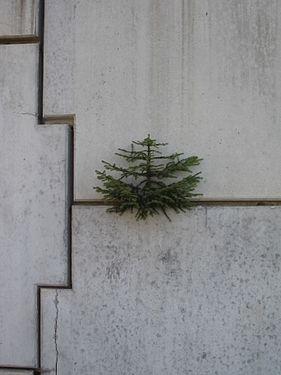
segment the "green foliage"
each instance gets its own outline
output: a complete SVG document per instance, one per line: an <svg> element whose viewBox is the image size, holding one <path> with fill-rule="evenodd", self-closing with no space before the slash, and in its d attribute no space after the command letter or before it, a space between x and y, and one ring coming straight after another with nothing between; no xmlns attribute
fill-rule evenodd
<svg viewBox="0 0 281 375"><path fill-rule="evenodd" d="M200 195L193 193L201 178L200 173L192 174L191 168L200 164L201 159L195 156L179 159L184 153L174 153L163 157L160 147L167 145L167 143L158 143L148 135L143 141L134 141L131 145L131 150L127 150L119 148L118 156L124 159L128 163L128 167L126 168L102 160L105 170L103 171L96 171L98 178L103 184L103 188L99 187L93 187L96 191L103 194L105 200L114 202L113 206L106 211L122 214L129 209L132 211L136 209L136 219L145 219L150 215L159 214L159 210L163 212L170 221L166 211L169 207L173 209L178 213L190 209L193 205L190 199L195 196ZM187 172L188 176L178 179L172 183L165 183L165 179L172 179L177 178L177 172ZM118 179L107 172L113 172L119 175Z"/></svg>

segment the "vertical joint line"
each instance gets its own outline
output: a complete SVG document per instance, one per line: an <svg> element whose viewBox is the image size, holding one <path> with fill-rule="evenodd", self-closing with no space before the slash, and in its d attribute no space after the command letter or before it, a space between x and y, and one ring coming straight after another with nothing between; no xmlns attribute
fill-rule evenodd
<svg viewBox="0 0 281 375"><path fill-rule="evenodd" d="M59 305L58 296L58 290L56 289L55 299L54 304L55 302L55 309L56 311L54 329L54 335L55 353L55 375L58 375L58 364L59 360L58 343L58 322L59 314L58 303Z"/></svg>
<svg viewBox="0 0 281 375"><path fill-rule="evenodd" d="M69 126L68 147L68 159L67 182L67 194L68 208L67 227L67 231L68 235L67 239L68 243L67 242L68 252L68 275L67 286L72 290L72 208L74 201L74 131L73 127Z"/></svg>
<svg viewBox="0 0 281 375"><path fill-rule="evenodd" d="M38 29L39 39L39 47L38 68L38 121L39 125L44 123L43 114L43 92L44 70L44 38L45 16L45 0L40 0L39 3L39 20L38 24L39 31Z"/></svg>
<svg viewBox="0 0 281 375"><path fill-rule="evenodd" d="M41 349L42 351L41 342L41 287L39 286L37 286L37 365L40 370L41 368Z"/></svg>

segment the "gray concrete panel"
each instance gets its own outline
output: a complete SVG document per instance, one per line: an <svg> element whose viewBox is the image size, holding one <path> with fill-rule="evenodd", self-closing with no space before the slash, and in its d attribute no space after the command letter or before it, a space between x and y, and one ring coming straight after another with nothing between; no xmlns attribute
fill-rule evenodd
<svg viewBox="0 0 281 375"><path fill-rule="evenodd" d="M119 147L128 147L132 139L143 139L148 133L160 140L170 142L170 151L179 151L198 155L204 159L201 168L204 177L199 190L208 198L281 198L281 184L281 149L278 142L281 137L280 118L281 78L280 70L281 52L281 10L279 0L233 0L229 1L159 0L61 1L47 0L46 16L45 114L76 113L75 190L77 199L101 198L92 188L97 182L94 171L102 167L101 160L116 161L112 153Z"/></svg>
<svg viewBox="0 0 281 375"><path fill-rule="evenodd" d="M80 206L73 209L73 291L46 291L43 295L42 315L43 329L43 368L53 374L68 375L120 375L127 374L150 375L178 374L207 375L278 375L281 370L280 350L281 262L280 233L281 207L236 207L199 207L185 214L172 216L172 224L164 216L137 223L129 213L120 217L105 212L105 207L86 207Z"/></svg>
<svg viewBox="0 0 281 375"><path fill-rule="evenodd" d="M7 35L26 35L37 34L38 18L38 8L39 0L0 0L0 36Z"/></svg>
<svg viewBox="0 0 281 375"><path fill-rule="evenodd" d="M0 51L0 85L1 89L0 104L0 126L1 130L0 147L0 191L1 195L0 210L0 246L1 250L0 277L0 365L11 365L33 367L37 365L37 312L36 293L37 284L65 284L67 277L67 192L66 188L68 161L68 126L37 126L37 69L38 47L34 45L18 45L16 46L1 46Z"/></svg>
<svg viewBox="0 0 281 375"><path fill-rule="evenodd" d="M65 0L55 1L57 0L45 0L45 28L44 51L44 62L45 68L43 93L44 97L44 114L47 115L57 114L61 115L74 113L74 79L73 75L74 65L74 41L75 19L74 21L75 12L73 1Z"/></svg>

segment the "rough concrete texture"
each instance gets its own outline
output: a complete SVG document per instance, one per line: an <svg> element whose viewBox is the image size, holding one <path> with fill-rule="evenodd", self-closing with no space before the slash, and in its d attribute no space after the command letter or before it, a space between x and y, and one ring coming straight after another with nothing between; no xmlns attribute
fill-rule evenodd
<svg viewBox="0 0 281 375"><path fill-rule="evenodd" d="M106 213L104 207L73 207L73 291L46 291L43 295L42 315L43 329L43 369L51 374L116 375L132 374L147 375L179 374L206 375L276 375L281 373L280 343L281 269L281 255L280 234L281 208L259 207L237 208L199 207L183 215L173 215L171 224L164 216L137 223L129 213L121 217Z"/></svg>
<svg viewBox="0 0 281 375"><path fill-rule="evenodd" d="M44 99L44 109L45 115L60 114L74 114L74 98L73 81L74 59L74 8L71 1L59 0L61 1L45 0L45 29L44 50L44 61L47 72L44 76L44 85L43 89ZM54 32L54 25L56 25L56 32Z"/></svg>
<svg viewBox="0 0 281 375"><path fill-rule="evenodd" d="M281 198L281 172L279 140L281 136L280 119L281 75L280 69L281 51L281 9L279 0L201 0L134 0L86 1L70 0L46 0L46 26L45 103L45 114L76 113L76 163L75 190L77 199L90 199L99 197L91 187L97 184L94 170L102 167L101 160L118 161L113 154L118 147L128 147L132 139L143 139L148 132L161 141L168 141L170 151L180 151L204 157L201 168L205 180L200 184L200 191L210 198ZM66 47L60 48L62 39Z"/></svg>
<svg viewBox="0 0 281 375"><path fill-rule="evenodd" d="M6 35L37 34L38 10L38 0L0 0L0 36Z"/></svg>
<svg viewBox="0 0 281 375"><path fill-rule="evenodd" d="M0 209L0 242L1 246L0 281L0 365L13 365L29 367L36 366L37 356L37 320L36 285L40 283L48 284L62 284L66 283L67 259L67 236L66 232L67 214L67 201L66 178L68 158L68 150L67 146L68 130L67 126L37 126L36 102L37 96L37 68L38 46L32 45L19 45L15 46L0 46L0 85L1 89L0 104L0 125L1 129L0 148L0 192L1 196Z"/></svg>

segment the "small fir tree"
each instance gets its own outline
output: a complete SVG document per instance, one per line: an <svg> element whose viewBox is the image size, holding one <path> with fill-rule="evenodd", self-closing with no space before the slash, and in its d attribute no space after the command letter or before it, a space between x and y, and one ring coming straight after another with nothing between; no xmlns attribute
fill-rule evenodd
<svg viewBox="0 0 281 375"><path fill-rule="evenodd" d="M104 187L93 187L97 192L102 193L106 201L113 201L113 206L106 211L122 214L129 209L132 211L136 208L136 220L145 219L150 215L158 214L161 210L170 221L170 219L166 212L168 208L172 208L178 213L194 206L190 199L201 194L195 194L194 191L201 178L199 173L192 174L191 168L200 164L201 159L195 156L179 159L184 153L175 153L165 156L159 149L168 143L158 143L148 135L143 141L133 141L131 145L131 150L127 150L119 148L118 156L124 159L128 163L128 167L126 168L102 160L105 170L103 171L96 171L98 179L102 182ZM177 178L177 172L187 172L188 176L178 179L172 183L165 183L165 180ZM106 171L114 172L118 174L118 179Z"/></svg>

